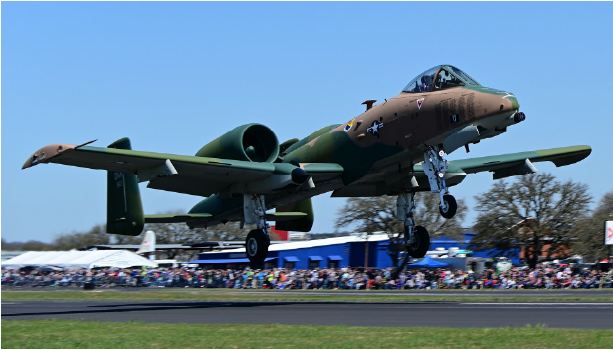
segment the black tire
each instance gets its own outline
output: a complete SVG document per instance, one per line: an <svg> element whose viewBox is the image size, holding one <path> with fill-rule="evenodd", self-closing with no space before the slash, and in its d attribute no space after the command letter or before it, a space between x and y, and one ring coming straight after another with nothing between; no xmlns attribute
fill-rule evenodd
<svg viewBox="0 0 613 350"><path fill-rule="evenodd" d="M414 258L421 258L425 256L429 248L430 244L429 234L427 230L422 226L416 226L415 229L414 236L415 236L412 244L407 244L406 248L409 255Z"/></svg>
<svg viewBox="0 0 613 350"><path fill-rule="evenodd" d="M440 215L447 219L451 219L456 213L457 209L457 203L455 199L452 195L444 195L443 198L444 203L442 204L446 204L448 210L444 211L442 207L439 206Z"/></svg>
<svg viewBox="0 0 613 350"><path fill-rule="evenodd" d="M270 243L268 235L261 229L256 229L250 231L246 239L245 247L247 256L251 263L255 264L259 264L263 263L267 256Z"/></svg>

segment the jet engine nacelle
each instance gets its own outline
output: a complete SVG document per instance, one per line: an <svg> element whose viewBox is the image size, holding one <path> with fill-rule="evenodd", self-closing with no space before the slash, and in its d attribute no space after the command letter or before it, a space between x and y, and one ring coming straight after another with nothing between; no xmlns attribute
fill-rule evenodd
<svg viewBox="0 0 613 350"><path fill-rule="evenodd" d="M264 125L253 123L240 126L226 133L202 147L196 154L196 156L258 162L265 162L272 163L278 158L279 152L279 142L274 132Z"/></svg>

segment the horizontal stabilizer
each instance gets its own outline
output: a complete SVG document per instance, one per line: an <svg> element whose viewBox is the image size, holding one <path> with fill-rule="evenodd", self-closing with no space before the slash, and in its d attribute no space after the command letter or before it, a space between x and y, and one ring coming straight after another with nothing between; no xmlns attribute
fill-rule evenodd
<svg viewBox="0 0 613 350"><path fill-rule="evenodd" d="M191 221L197 221L202 219L211 218L213 215L205 213L201 214L187 214L165 215L145 215L145 223L179 223Z"/></svg>
<svg viewBox="0 0 613 350"><path fill-rule="evenodd" d="M266 220L271 221L281 222L282 221L289 221L304 218L308 216L308 214L303 212L278 212L274 213L267 213L266 216Z"/></svg>

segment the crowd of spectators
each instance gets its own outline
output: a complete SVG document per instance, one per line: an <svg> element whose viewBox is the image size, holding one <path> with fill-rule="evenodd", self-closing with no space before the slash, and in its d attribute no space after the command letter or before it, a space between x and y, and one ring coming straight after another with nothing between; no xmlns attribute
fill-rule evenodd
<svg viewBox="0 0 613 350"><path fill-rule="evenodd" d="M215 288L258 289L375 289L534 289L581 288L613 288L613 270L607 272L585 269L579 270L555 266L539 265L534 269L514 268L504 271L489 269L477 273L448 269L404 270L396 279L392 279L392 269L330 268L303 270L276 268L260 270L242 269L163 268L151 269L107 269L48 271L43 269L27 271L13 270L2 270L2 286L42 287L81 287L88 282L98 287Z"/></svg>

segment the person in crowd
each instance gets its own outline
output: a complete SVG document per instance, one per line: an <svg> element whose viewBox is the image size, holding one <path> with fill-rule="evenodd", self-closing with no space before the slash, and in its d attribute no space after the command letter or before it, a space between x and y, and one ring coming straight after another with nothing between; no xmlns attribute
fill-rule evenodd
<svg viewBox="0 0 613 350"><path fill-rule="evenodd" d="M256 270L245 268L224 269L184 267L176 268L127 268L67 269L63 270L51 269L1 269L2 286L27 287L82 287L86 281L93 281L98 288L140 287L181 288L288 289L342 289L346 290L375 289L499 289L578 289L613 288L613 270L602 272L591 269L571 270L568 266L559 267L555 265L538 265L535 269L515 268L498 272L494 269L487 269L478 273L453 269L425 270L408 268L393 279L392 269L356 269L349 267L306 270L291 268L275 268Z"/></svg>

